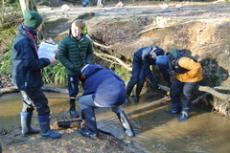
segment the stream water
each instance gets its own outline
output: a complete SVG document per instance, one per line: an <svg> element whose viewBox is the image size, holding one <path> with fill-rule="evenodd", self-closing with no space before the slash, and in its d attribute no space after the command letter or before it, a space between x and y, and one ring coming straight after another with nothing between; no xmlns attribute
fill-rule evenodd
<svg viewBox="0 0 230 153"><path fill-rule="evenodd" d="M136 132L137 136L133 138L129 138L125 136L120 124L115 114L108 109L102 109L96 113L99 128L109 132L128 143L132 143L146 152L163 153L230 153L230 120L218 114L197 109L192 109L190 118L187 122L181 123L177 121L176 116L170 116L165 111L169 108L168 104L144 107L150 103L146 101L139 104L126 106L125 109ZM9 94L0 97L0 128L6 128L8 129L19 128L19 114L21 107L20 95L18 94ZM50 93L46 93L49 99L49 105L54 116L61 112L67 111L67 95Z"/></svg>
<svg viewBox="0 0 230 153"><path fill-rule="evenodd" d="M0 129L3 128L9 129L10 130L16 127L19 127L20 123L20 116L19 116L22 106L21 96L19 93L16 93L12 94L7 94L3 96L0 97ZM67 95L62 94L46 93L47 96L49 100L49 104L51 111L51 115L55 115L54 116L61 112L63 112L67 110ZM36 122L36 115L33 115L33 121ZM34 111L34 114L36 114L36 111Z"/></svg>

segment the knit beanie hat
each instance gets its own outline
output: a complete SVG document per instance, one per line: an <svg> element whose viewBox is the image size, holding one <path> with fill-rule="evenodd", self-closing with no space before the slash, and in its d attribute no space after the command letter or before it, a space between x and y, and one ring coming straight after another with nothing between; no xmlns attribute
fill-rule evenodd
<svg viewBox="0 0 230 153"><path fill-rule="evenodd" d="M41 15L36 11L31 11L27 10L26 12L25 10L24 19L24 25L28 27L34 28L34 29L38 28L41 23L42 23L43 19Z"/></svg>

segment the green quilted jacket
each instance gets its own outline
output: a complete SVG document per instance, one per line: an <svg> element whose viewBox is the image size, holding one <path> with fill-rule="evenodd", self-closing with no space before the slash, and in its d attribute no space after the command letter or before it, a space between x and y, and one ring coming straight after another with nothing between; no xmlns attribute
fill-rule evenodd
<svg viewBox="0 0 230 153"><path fill-rule="evenodd" d="M80 40L78 40L74 38L70 35L68 35L60 42L59 47L59 53L58 57L61 63L65 66L66 70L69 75L78 75L81 69L85 64L89 64L92 63L93 55L93 49L91 40L85 36L82 36Z"/></svg>

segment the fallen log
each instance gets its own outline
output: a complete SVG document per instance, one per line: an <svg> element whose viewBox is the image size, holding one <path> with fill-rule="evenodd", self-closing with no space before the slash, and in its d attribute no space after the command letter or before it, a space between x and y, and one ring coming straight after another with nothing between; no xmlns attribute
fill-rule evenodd
<svg viewBox="0 0 230 153"><path fill-rule="evenodd" d="M41 89L46 92L51 92L58 93L67 94L68 92L68 90L63 88L52 87L48 86L45 86Z"/></svg>
<svg viewBox="0 0 230 153"><path fill-rule="evenodd" d="M8 87L0 89L0 96L4 94L10 93L14 93L20 91L14 86L10 87Z"/></svg>
<svg viewBox="0 0 230 153"><path fill-rule="evenodd" d="M53 87L45 86L41 89L46 92L51 92L58 93L67 94L68 92L68 90L66 89ZM0 89L0 96L4 94L11 93L15 93L19 91L15 86L10 86L12 87L8 87Z"/></svg>
<svg viewBox="0 0 230 153"><path fill-rule="evenodd" d="M225 115L226 116L230 117L230 95L228 94L220 93L219 91L215 91L217 90L215 89L228 90L230 89L229 87L216 87L212 88L207 86L199 86L198 90L204 92L206 92L191 102L193 104L197 103L204 98L209 94L210 94L217 99L210 103L213 105L213 109ZM160 85L160 88L163 90L168 92L170 89L168 87Z"/></svg>
<svg viewBox="0 0 230 153"><path fill-rule="evenodd" d="M215 90L215 87L214 89L210 87L206 86L199 86L198 90L201 91L206 92L222 100L226 101L230 101L230 95L228 94L224 94L219 92Z"/></svg>
<svg viewBox="0 0 230 153"><path fill-rule="evenodd" d="M214 89L223 90L229 90L230 92L230 87L224 86L217 86L219 87L214 87Z"/></svg>
<svg viewBox="0 0 230 153"><path fill-rule="evenodd" d="M141 111L145 110L150 107L157 106L160 104L160 105L166 103L170 101L170 98L166 96L167 97L164 97L162 98L151 102L137 108L139 109L136 110L143 112Z"/></svg>
<svg viewBox="0 0 230 153"><path fill-rule="evenodd" d="M214 89L221 89L225 90L229 89L230 91L230 88L226 87L222 88L224 87L216 87L212 88L207 86L199 86L198 90L204 92L208 93L218 98L226 101L230 101L230 95L228 94L224 94L217 91ZM170 88L166 87L168 86L159 85L160 89L161 89L168 92L170 91Z"/></svg>
<svg viewBox="0 0 230 153"><path fill-rule="evenodd" d="M197 104L200 100L204 99L208 94L209 96L209 93L205 93L195 99L190 103L195 104Z"/></svg>

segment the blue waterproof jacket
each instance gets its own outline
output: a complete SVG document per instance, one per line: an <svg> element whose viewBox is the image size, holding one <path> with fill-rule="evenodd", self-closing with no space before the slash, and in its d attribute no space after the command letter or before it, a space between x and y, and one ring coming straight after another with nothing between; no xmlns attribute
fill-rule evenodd
<svg viewBox="0 0 230 153"><path fill-rule="evenodd" d="M124 82L122 81L120 77L116 75L113 71L105 68L99 65L93 64L87 64L83 69L81 73L84 78L83 85L84 93L83 95L93 94L93 96L94 102L101 106L105 107L109 107L118 106L124 103L126 99L126 91Z"/></svg>
<svg viewBox="0 0 230 153"><path fill-rule="evenodd" d="M25 27L26 26L21 25L20 27L19 25L19 31L14 41L12 52L12 78L13 84L17 86L20 90L31 90L35 88L41 88L43 84L41 70L44 67L50 64L50 63L49 59L43 58L39 59L37 54L36 37L36 33L33 29Z"/></svg>
<svg viewBox="0 0 230 153"><path fill-rule="evenodd" d="M145 47L141 48L136 51L135 51L134 55L134 59L132 60L135 60L139 62L144 62L150 64L148 65L152 65L155 64L155 60L151 59L150 57L150 53L153 48L155 48L154 52L155 52L157 56L162 55L164 55L164 53L163 49L162 49L157 46L148 46L150 47Z"/></svg>
<svg viewBox="0 0 230 153"><path fill-rule="evenodd" d="M164 50L156 46L149 46L151 47L147 47L141 48L136 51L135 52L133 57L132 68L132 79L135 80L144 80L146 76L148 76L151 72L150 68L149 67L150 65L154 65L155 64L155 60L154 60L150 57L150 53L153 48L157 48L155 50L155 52L157 56L162 55L164 55Z"/></svg>

